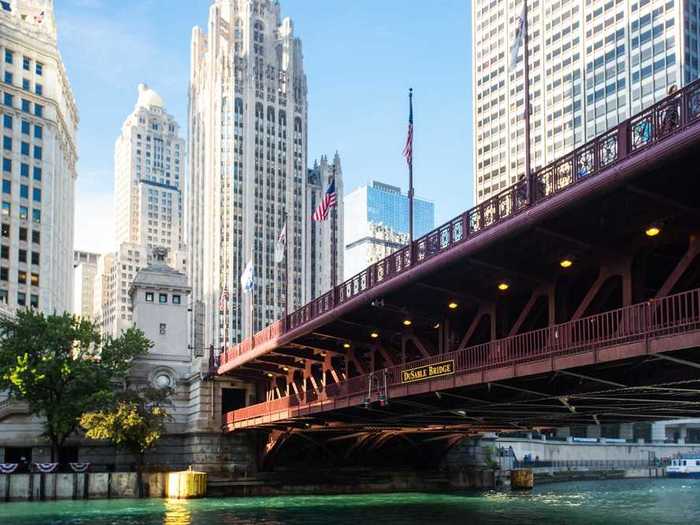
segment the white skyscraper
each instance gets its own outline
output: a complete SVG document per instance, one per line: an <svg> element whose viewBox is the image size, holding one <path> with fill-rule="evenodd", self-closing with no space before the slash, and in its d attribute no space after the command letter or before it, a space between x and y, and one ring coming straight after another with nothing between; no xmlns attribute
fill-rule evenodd
<svg viewBox="0 0 700 525"><path fill-rule="evenodd" d="M99 258L99 254L81 251L74 251L73 308L71 313L89 319L94 319L94 306L95 282Z"/></svg>
<svg viewBox="0 0 700 525"><path fill-rule="evenodd" d="M579 146L665 96L672 85L679 87L698 77L699 34L698 2L675 0L566 0L552 1L528 0L529 26L532 168L541 167ZM474 168L476 201L482 201L515 182L525 172L524 90L522 48L515 68L510 69L511 49L516 28L516 19L522 12L522 0L476 0L472 3L473 23Z"/></svg>
<svg viewBox="0 0 700 525"><path fill-rule="evenodd" d="M138 88L138 99L133 111L127 118L115 143L115 203L117 252L103 256L98 266L95 289L97 307L94 313L104 332L115 336L133 324L133 314L129 291L137 272L151 262L153 248L167 249L169 264L182 272L186 267L186 256L183 244L183 212L185 140L179 137L179 127L172 116L167 113L163 99L148 86L141 84Z"/></svg>
<svg viewBox="0 0 700 525"><path fill-rule="evenodd" d="M217 0L210 6L208 33L195 26L192 34L189 133L188 240L191 284L195 303L195 318L202 319L203 328L195 328L195 346L219 348L251 334L252 323L256 331L282 317L285 311L285 296L289 296L288 308L292 310L311 298L310 280L305 273L308 227L312 212L307 203L307 86L300 39L295 38L291 19L281 19L279 2L270 0ZM274 258L274 246L288 214L289 218L288 238L289 254L285 269ZM239 279L246 265L253 260L255 289L253 294L243 294ZM251 322L251 298L254 306L254 323ZM328 258L318 264L329 264Z"/></svg>
<svg viewBox="0 0 700 525"><path fill-rule="evenodd" d="M11 310L31 306L47 312L72 310L74 192L77 160L76 139L78 113L58 47L52 0L13 0L0 2L0 115L2 135L2 193L0 255L0 301L7 303Z"/></svg>

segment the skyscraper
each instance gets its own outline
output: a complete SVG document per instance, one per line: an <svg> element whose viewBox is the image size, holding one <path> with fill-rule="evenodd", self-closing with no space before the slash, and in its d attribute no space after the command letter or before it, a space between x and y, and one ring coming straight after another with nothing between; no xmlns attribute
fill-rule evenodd
<svg viewBox="0 0 700 525"><path fill-rule="evenodd" d="M203 318L203 329L195 328L195 346L222 348L283 317L286 307L291 310L305 303L313 295L306 272L310 210L307 201L307 86L300 39L295 38L292 21L288 18L282 19L279 2L271 0L215 0L210 7L208 33L195 26L192 33L189 128L188 244L190 251L190 278L195 304L195 318ZM285 268L273 258L275 243L288 216L288 256ZM239 278L250 260L254 269L255 287L252 293L243 293Z"/></svg>
<svg viewBox="0 0 700 525"><path fill-rule="evenodd" d="M78 113L64 65L57 47L57 34L52 0L14 0L0 2L0 69L2 77L0 87L0 117L2 129L2 193L0 255L0 301L8 304L10 310L32 306L45 312L70 311L72 307L74 190L75 186L77 153L76 140Z"/></svg>
<svg viewBox="0 0 700 525"><path fill-rule="evenodd" d="M345 262L345 279L350 278L363 270L369 265L382 259L408 243L409 229L408 197L401 193L401 188L374 181L369 185L359 187L347 195L344 200L345 210L344 224ZM416 239L434 228L434 204L424 199L414 198L414 228Z"/></svg>
<svg viewBox="0 0 700 525"><path fill-rule="evenodd" d="M320 222L307 220L305 273L305 287L309 290L308 299L313 299L323 294L343 280L344 259L342 250L344 234L343 225L344 216L342 167L340 161L340 157L337 152L331 164L325 155L308 170L306 196L306 209L312 212L316 209L323 198L333 180L337 197L337 206L330 210L328 219Z"/></svg>
<svg viewBox="0 0 700 525"><path fill-rule="evenodd" d="M94 305L95 283L99 258L99 254L82 251L74 251L73 303L72 313L79 316L89 319L94 319Z"/></svg>
<svg viewBox="0 0 700 525"><path fill-rule="evenodd" d="M567 0L547 2L528 0L532 169L543 166L607 130L666 95L670 86L681 86L697 77L700 39L698 2L675 0L636 0L616 1ZM525 172L524 91L522 49L519 54L515 67L511 69L511 47L517 24L515 19L522 14L523 0L476 0L472 3L473 41L474 150L475 196L478 203L515 182Z"/></svg>
<svg viewBox="0 0 700 525"><path fill-rule="evenodd" d="M169 264L180 271L186 269L186 253L183 244L183 210L185 142L179 135L179 127L173 117L167 113L163 99L151 88L141 83L138 88L138 98L134 110L126 119L115 145L115 227L117 251L103 256L98 266L95 289L97 305L95 316L104 333L116 336L123 330L133 324L133 312L129 290L138 271L152 262L154 248L163 248L167 250Z"/></svg>

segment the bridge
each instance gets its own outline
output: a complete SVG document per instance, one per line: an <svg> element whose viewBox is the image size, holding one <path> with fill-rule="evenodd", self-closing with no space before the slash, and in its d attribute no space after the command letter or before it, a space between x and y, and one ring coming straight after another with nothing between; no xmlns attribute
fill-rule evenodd
<svg viewBox="0 0 700 525"><path fill-rule="evenodd" d="M531 183L522 180L372 266L222 354L216 372L256 383L260 402L225 414L225 431L253 430L324 435L325 445L371 434L376 445L398 436L430 442L452 442L461 436L490 431L511 431L700 416L700 201L700 83L696 81L531 175Z"/></svg>

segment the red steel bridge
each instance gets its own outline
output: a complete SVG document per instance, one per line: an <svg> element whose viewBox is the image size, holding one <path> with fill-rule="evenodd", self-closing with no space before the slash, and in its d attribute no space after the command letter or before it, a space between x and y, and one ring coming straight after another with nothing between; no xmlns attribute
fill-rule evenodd
<svg viewBox="0 0 700 525"><path fill-rule="evenodd" d="M700 126L700 82L695 82L533 174L530 193L524 180L443 225L222 354L217 372L257 383L259 403L226 413L224 430L261 429L289 433L321 433L340 443L354 436L379 444L393 438L451 441L467 434L700 416Z"/></svg>

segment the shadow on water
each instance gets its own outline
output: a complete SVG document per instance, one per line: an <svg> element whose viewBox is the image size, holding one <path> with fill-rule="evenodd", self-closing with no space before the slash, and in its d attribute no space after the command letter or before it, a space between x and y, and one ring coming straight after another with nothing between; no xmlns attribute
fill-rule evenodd
<svg viewBox="0 0 700 525"><path fill-rule="evenodd" d="M0 524L5 525L195 525L211 524L224 525L313 525L317 524L354 525L414 524L445 525L471 523L482 525L653 525L672 525L700 522L700 480L627 480L543 485L527 493L493 492L440 494L405 493L344 496L315 496L260 498L229 498L188 501L164 500L122 500L0 504Z"/></svg>

